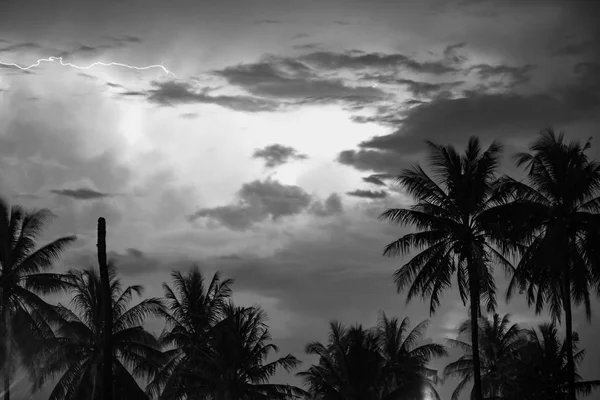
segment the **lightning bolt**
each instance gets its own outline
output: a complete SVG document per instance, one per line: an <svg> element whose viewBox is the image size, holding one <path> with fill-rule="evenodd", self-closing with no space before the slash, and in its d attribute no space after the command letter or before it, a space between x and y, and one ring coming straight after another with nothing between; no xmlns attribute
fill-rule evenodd
<svg viewBox="0 0 600 400"><path fill-rule="evenodd" d="M106 63L104 62L96 62L88 66L80 66L73 64L69 62L63 62L62 57L48 57L48 58L36 60L38 61L30 66L24 67L14 63L5 63L0 60L0 65L15 67L21 70L26 71L32 68L38 67L43 62L52 62L59 61L62 66L67 66L82 70L86 70L94 67L99 65L102 66L117 66L126 68L130 69L141 70L147 70L155 68L159 68L163 70L167 75L171 75L176 78L178 77L172 72L162 65L152 65L140 67L128 65L123 63L113 62Z"/></svg>

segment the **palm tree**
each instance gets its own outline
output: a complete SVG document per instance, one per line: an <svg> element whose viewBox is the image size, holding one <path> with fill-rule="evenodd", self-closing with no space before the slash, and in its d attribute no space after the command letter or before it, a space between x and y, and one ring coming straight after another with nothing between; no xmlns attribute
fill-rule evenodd
<svg viewBox="0 0 600 400"><path fill-rule="evenodd" d="M491 319L483 318L479 319L479 352L481 360L482 392L486 399L502 399L504 394L511 389L511 385L514 381L515 371L515 356L526 343L524 331L516 324L511 325L508 313L502 317L495 313ZM446 366L443 377L458 377L463 378L452 394L452 400L458 400L462 391L473 378L474 373L473 350L470 343L457 339L449 339L449 345L461 349L466 353L455 361ZM459 328L459 335L470 336L471 323L467 319Z"/></svg>
<svg viewBox="0 0 600 400"><path fill-rule="evenodd" d="M558 336L557 328L552 324L541 324L539 328L539 333L533 328L526 331L528 342L517 354L513 367L515 372L513 376L514 382L514 391L504 396L502 400L566 400L569 396L569 383L571 375L568 368L567 353L567 341L561 342ZM600 386L600 380L582 382L580 375L575 374L575 387L576 393L587 395ZM578 339L577 333L573 333L573 343L574 359L577 365L582 361L586 351L577 349Z"/></svg>
<svg viewBox="0 0 600 400"><path fill-rule="evenodd" d="M313 398L321 400L368 400L423 399L423 391L428 391L434 398L439 399L434 386L437 380L436 372L427 368L427 363L433 358L447 355L443 347L436 344L415 345L424 333L427 326L426 320L409 331L409 321L406 317L401 323L395 318L390 320L383 313L376 329L364 329L359 325L348 328L335 321L330 324L329 342L325 345L318 342L312 342L307 345L306 353L319 356L318 365L313 365L306 371L299 373Z"/></svg>
<svg viewBox="0 0 600 400"><path fill-rule="evenodd" d="M161 343L169 349L165 351L166 362L146 389L147 394L162 400L178 400L184 398L191 400L200 398L198 393L193 391L197 386L197 381L192 372L204 364L211 354L210 346L214 327L223 317L227 299L232 295L230 287L234 280L228 279L222 281L218 272L214 274L212 279L207 287L203 276L197 266L193 266L185 276L175 270L172 274L175 290L171 289L167 284L163 284L168 308L168 312L163 315L167 322L168 328L161 336Z"/></svg>
<svg viewBox="0 0 600 400"><path fill-rule="evenodd" d="M10 400L10 382L19 358L26 366L31 375L35 366L29 356L37 351L34 346L40 338L47 337L53 333L43 317L49 307L38 295L58 293L66 287L61 274L49 272L54 262L58 260L62 252L75 240L75 236L62 237L36 249L36 242L39 238L44 227L54 215L46 209L28 211L19 206L9 206L6 201L0 198L0 362L2 368L4 384L4 400Z"/></svg>
<svg viewBox="0 0 600 400"><path fill-rule="evenodd" d="M318 365L313 365L306 371L300 372L296 375L301 377L313 400L380 400L385 398L393 388L386 384L388 380L384 370L385 365L383 357L379 350L379 345L377 336L373 330L365 330L359 325L348 328L334 320L330 325L329 341L327 345L317 342L311 342L306 347L306 354L319 356Z"/></svg>
<svg viewBox="0 0 600 400"><path fill-rule="evenodd" d="M493 190L502 147L499 143L493 142L486 151L482 152L478 138L472 137L463 156L451 146L441 146L428 141L430 153L429 161L433 174L432 178L418 165L405 169L397 179L417 201L411 208L399 209L389 209L379 217L401 225L414 225L419 232L406 234L385 247L384 256L405 255L415 248L420 252L395 272L394 278L399 292L408 286L407 302L419 295L430 300L430 314L434 313L440 302L440 294L451 286L452 276L456 275L459 293L464 304L469 300L471 321L473 325L471 341L474 348L479 349L477 321L481 313L480 300L484 299L488 312L496 308L494 277L489 267L490 262L495 261L510 271L512 266L505 256L511 245L496 234L495 219L490 214L496 202ZM474 373L474 392L476 400L482 400L479 352L475 351L473 355Z"/></svg>
<svg viewBox="0 0 600 400"><path fill-rule="evenodd" d="M589 141L584 145L575 141L566 143L563 132L557 136L551 129L546 129L529 148L530 152L516 155L516 166L525 166L528 174L528 184L507 177L503 179L502 190L511 196L506 204L496 209L499 231L505 238L524 245L521 258L509 287L507 300L518 287L521 292L526 291L529 305L535 304L537 314L543 310L545 303L549 304L553 322L560 322L564 311L567 344L572 342L572 305L584 305L588 322L591 316L590 303L590 290L593 285L600 285L600 253L597 244L600 240L600 163L589 159L585 152L591 147ZM575 363L572 345L567 345L567 357L570 376L569 392L571 400L575 400Z"/></svg>
<svg viewBox="0 0 600 400"><path fill-rule="evenodd" d="M434 343L416 345L424 336L430 321L425 320L416 325L413 329L409 331L410 321L407 316L401 321L397 318L388 319L385 313L381 313L378 323L377 330L380 351L390 371L390 384L397 388L404 393L415 393L417 397L425 390L438 399L438 395L434 385L438 383L437 371L426 367L434 358L440 358L448 355L444 346Z"/></svg>
<svg viewBox="0 0 600 400"><path fill-rule="evenodd" d="M206 364L198 372L200 391L206 390L207 398L218 400L275 399L289 399L298 398L306 394L303 390L290 385L276 384L270 384L269 380L280 367L289 372L301 362L290 354L266 363L267 358L272 351L277 353L278 347L271 343L271 337L266 321L266 315L259 307L236 307L230 303L224 308L224 318L215 326L211 346L212 353Z"/></svg>
<svg viewBox="0 0 600 400"><path fill-rule="evenodd" d="M44 370L35 380L34 390L41 388L47 381L61 375L50 395L49 400L80 400L87 399L98 400L102 398L102 393L98 385L102 383L102 365L104 361L103 334L103 300L101 282L97 270L91 268L86 270L73 270L69 272L69 280L72 286L72 310L60 304L54 307L61 320L55 337L46 341L43 354ZM163 358L159 341L142 326L147 317L163 315L164 307L160 299L154 298L146 299L132 307L128 308L134 294L141 295L144 289L138 285L130 286L122 290L114 265L109 264L108 269L110 281L112 306L111 310L113 323L112 339L113 347L112 360L114 399L143 400L148 398L135 380L151 378L161 365Z"/></svg>

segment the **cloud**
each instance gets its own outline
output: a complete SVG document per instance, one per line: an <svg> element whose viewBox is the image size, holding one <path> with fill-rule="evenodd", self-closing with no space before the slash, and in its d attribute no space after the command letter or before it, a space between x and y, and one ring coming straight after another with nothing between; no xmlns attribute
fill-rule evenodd
<svg viewBox="0 0 600 400"><path fill-rule="evenodd" d="M297 152L294 148L277 144L273 144L261 149L257 149L253 154L252 158L259 159L263 159L265 162L265 167L270 168L274 168L282 165L294 160L303 160L308 158L308 156Z"/></svg>
<svg viewBox="0 0 600 400"><path fill-rule="evenodd" d="M359 150L345 150L339 153L337 160L340 164L351 166L360 171L375 171L384 172L397 175L406 165L408 157L405 157L392 151L368 150L361 149Z"/></svg>
<svg viewBox="0 0 600 400"><path fill-rule="evenodd" d="M412 72L437 75L441 75L458 71L455 67L448 64L445 60L441 61L418 61L405 55L397 53L393 54L379 53L368 53L356 50L343 53L338 53L322 51L316 52L301 56L298 59L312 66L329 70L349 69L354 70L360 70L375 69L379 70L403 68Z"/></svg>
<svg viewBox="0 0 600 400"><path fill-rule="evenodd" d="M208 218L234 230L246 230L256 223L266 220L275 221L283 217L297 215L307 209L311 202L312 197L297 185L285 185L273 180L255 181L244 184L237 194L237 201L230 205L200 209L189 217L190 222L202 218Z"/></svg>
<svg viewBox="0 0 600 400"><path fill-rule="evenodd" d="M304 50L314 50L323 47L323 43L317 42L312 42L314 43L310 43L294 45L291 47L295 50L299 50L301 51Z"/></svg>
<svg viewBox="0 0 600 400"><path fill-rule="evenodd" d="M389 176L385 174L375 174L365 177L363 177L362 180L367 183L373 184L379 186L386 186L386 183L381 179L385 179L390 177Z"/></svg>
<svg viewBox="0 0 600 400"><path fill-rule="evenodd" d="M484 80L485 84L489 84L489 81L497 80L498 84L502 83L507 88L511 88L529 82L531 78L530 74L536 68L532 65L526 65L519 67L504 65L477 64L469 68L470 71L474 71L480 79Z"/></svg>
<svg viewBox="0 0 600 400"><path fill-rule="evenodd" d="M373 87L357 86L351 85L340 78L329 78L323 77L314 69L299 60L271 56L267 56L262 61L255 63L242 64L225 68L219 71L214 71L214 74L227 80L229 84L242 88L252 95L292 101L301 101L305 103L313 103L317 102L326 103L341 102L362 103L370 102L376 99L383 99L389 96L383 91Z"/></svg>
<svg viewBox="0 0 600 400"><path fill-rule="evenodd" d="M388 197L388 193L382 190L383 191L361 190L359 189L354 191L349 192L345 193L350 196L362 198L375 199L380 199Z"/></svg>
<svg viewBox="0 0 600 400"><path fill-rule="evenodd" d="M96 191L91 189L83 188L77 189L69 189L51 190L51 192L59 195L81 200L90 200L103 198L113 196L109 194Z"/></svg>
<svg viewBox="0 0 600 400"><path fill-rule="evenodd" d="M318 201L312 204L310 208L309 212L315 215L323 217L328 217L334 215L339 214L343 212L343 206L341 198L338 194L332 193L324 202Z"/></svg>
<svg viewBox="0 0 600 400"><path fill-rule="evenodd" d="M551 94L537 94L525 95L514 93L469 93L464 97L438 99L415 106L406 112L401 127L390 134L375 137L359 144L359 150L344 150L338 156L338 161L343 164L353 166L359 170L396 174L409 163L417 161L424 148L424 139L442 143L463 143L472 135L481 137L484 141L499 138L504 140L519 139L525 134L533 134L545 126L561 126L587 120L594 117L590 110L600 104L600 97L592 91L594 74L587 72L582 74L578 83ZM594 69L588 66L588 70Z"/></svg>
<svg viewBox="0 0 600 400"><path fill-rule="evenodd" d="M71 50L63 51L58 54L58 57L69 58L84 57L82 58L96 56L110 50L125 48L129 46L141 43L143 41L139 37L131 36L122 36L120 37L103 37L104 43L94 45L86 44L79 44Z"/></svg>
<svg viewBox="0 0 600 400"><path fill-rule="evenodd" d="M279 103L263 98L247 96L215 95L210 95L211 88L204 88L197 90L188 82L179 82L173 81L157 82L155 81L150 84L155 88L145 91L130 91L121 93L122 96L145 96L149 102L163 106L172 106L182 104L212 104L238 111L253 112L274 111L281 107Z"/></svg>
<svg viewBox="0 0 600 400"><path fill-rule="evenodd" d="M36 43L30 42L26 42L22 43L18 43L9 45L2 48L0 48L0 53L14 52L27 51L37 51L42 50L45 48L40 45Z"/></svg>

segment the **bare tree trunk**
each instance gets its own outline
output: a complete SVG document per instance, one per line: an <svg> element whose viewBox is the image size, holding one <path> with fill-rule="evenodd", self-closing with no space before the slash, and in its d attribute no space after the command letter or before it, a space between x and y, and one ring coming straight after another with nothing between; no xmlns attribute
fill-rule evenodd
<svg viewBox="0 0 600 400"><path fill-rule="evenodd" d="M479 351L479 336L478 325L480 314L480 291L478 275L475 269L477 266L473 264L470 259L468 264L469 272L470 310L472 356L473 358L474 380L473 393L471 398L478 400L483 400L481 380L481 367Z"/></svg>
<svg viewBox="0 0 600 400"><path fill-rule="evenodd" d="M113 396L112 361L112 305L110 285L106 253L106 225L105 218L98 218L98 241L97 245L98 251L98 259L102 291L103 307L102 305L103 325L103 363L102 376L100 388L102 392L102 400L112 400Z"/></svg>

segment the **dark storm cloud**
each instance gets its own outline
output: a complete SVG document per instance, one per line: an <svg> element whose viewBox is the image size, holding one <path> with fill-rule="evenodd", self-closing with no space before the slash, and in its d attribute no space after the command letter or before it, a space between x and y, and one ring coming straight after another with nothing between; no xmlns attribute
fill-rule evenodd
<svg viewBox="0 0 600 400"><path fill-rule="evenodd" d="M383 171L392 174L398 174L410 161L404 156L392 151L366 150L346 150L339 153L337 160L340 164L351 166L360 171Z"/></svg>
<svg viewBox="0 0 600 400"><path fill-rule="evenodd" d="M80 200L90 200L110 197L113 195L109 194L100 192L90 189L84 188L77 189L59 189L51 190L52 193L63 196L69 197Z"/></svg>
<svg viewBox="0 0 600 400"><path fill-rule="evenodd" d="M362 180L367 183L373 184L379 186L386 186L385 182L383 182L381 174L375 174L365 177L363 177ZM386 177L388 176L384 175L382 175Z"/></svg>
<svg viewBox="0 0 600 400"><path fill-rule="evenodd" d="M376 123L382 125L386 125L394 127L399 125L403 120L403 118L399 117L395 114L384 114L382 115L372 116L368 116L354 115L349 118L354 122L363 124L370 123Z"/></svg>
<svg viewBox="0 0 600 400"><path fill-rule="evenodd" d="M519 67L504 65L497 65L480 64L470 67L470 71L474 71L481 80L486 81L496 79L504 80L505 87L509 88L529 82L531 78L531 73L534 69L534 65L526 65Z"/></svg>
<svg viewBox="0 0 600 400"><path fill-rule="evenodd" d="M270 168L274 168L282 165L294 160L303 160L308 158L308 156L304 154L300 154L297 150L291 147L278 144L273 144L261 149L256 149L252 156L255 159L263 159L265 162L265 167Z"/></svg>
<svg viewBox="0 0 600 400"><path fill-rule="evenodd" d="M237 194L237 200L234 204L199 210L189 217L190 222L205 216L233 230L244 230L249 228L255 223L267 220L277 220L282 217L296 215L306 210L311 203L312 197L297 185L285 185L273 180L261 181L258 180L244 184Z"/></svg>
<svg viewBox="0 0 600 400"><path fill-rule="evenodd" d="M338 53L322 51L323 52L316 52L299 57L300 60L312 66L323 69L332 70L347 69L356 70L379 69L377 70L404 68L413 72L440 75L458 71L455 67L448 64L445 60L439 61L427 61L421 62L402 54L370 53L356 50L343 53Z"/></svg>
<svg viewBox="0 0 600 400"><path fill-rule="evenodd" d="M135 91L130 91L121 93L122 96L145 96L149 102L163 106L172 106L180 104L214 104L219 106L237 111L253 112L274 111L280 107L280 104L271 100L257 97L247 96L210 95L211 88L195 89L189 82L178 82L174 81L156 82L150 84L155 88L143 92Z"/></svg>
<svg viewBox="0 0 600 400"><path fill-rule="evenodd" d="M229 67L219 71L214 71L214 74L225 79L232 85L240 87L254 95L289 100L294 100L306 103L345 101L353 103L364 103L387 97L386 93L379 89L373 87L351 86L342 79L338 78L327 78L320 76L318 72L301 61L270 56L265 58L261 62L245 64Z"/></svg>
<svg viewBox="0 0 600 400"><path fill-rule="evenodd" d="M347 194L347 195L355 197L371 199L380 199L388 197L388 193L384 191L380 191L364 190L358 189L350 192L345 193Z"/></svg>
<svg viewBox="0 0 600 400"><path fill-rule="evenodd" d="M464 84L464 81L446 82L437 83L422 81L417 81L405 78L399 79L394 75L366 75L362 78L384 84L400 85L404 87L414 96L431 98L437 96L442 92L451 90Z"/></svg>
<svg viewBox="0 0 600 400"><path fill-rule="evenodd" d="M343 211L343 206L341 198L337 193L332 193L324 202L318 201L314 202L308 211L312 214L323 217L326 217L342 213Z"/></svg>
<svg viewBox="0 0 600 400"><path fill-rule="evenodd" d="M523 95L515 93L490 94L484 93L469 93L466 97L439 99L413 107L405 113L405 118L400 128L391 134L375 137L360 144L358 151L351 150L340 152L338 159L340 163L353 166L358 169L397 174L400 168L406 165L407 160L411 162L424 150L424 139L442 143L452 143L461 142L474 135L481 137L484 141L494 139L517 139L527 134L533 134L545 126L558 126L593 119L592 109L600 104L600 96L593 90L598 87L596 67L587 65L581 74L578 81L552 94Z"/></svg>

